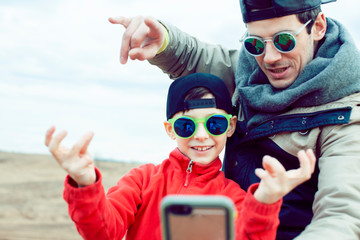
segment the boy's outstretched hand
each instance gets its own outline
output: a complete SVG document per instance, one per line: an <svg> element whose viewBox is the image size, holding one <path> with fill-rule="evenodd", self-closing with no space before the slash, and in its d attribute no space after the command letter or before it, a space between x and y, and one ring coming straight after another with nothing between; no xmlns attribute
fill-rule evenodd
<svg viewBox="0 0 360 240"><path fill-rule="evenodd" d="M71 149L65 147L61 144L62 140L66 137L67 133L66 131L62 131L53 136L56 127L52 127L46 131L45 144L53 156L62 168L67 171L71 178L80 186L86 186L95 183L96 179L95 167L93 159L88 152L87 149L89 145L94 134L91 132L84 134L74 145Z"/></svg>
<svg viewBox="0 0 360 240"><path fill-rule="evenodd" d="M263 203L270 204L275 203L292 190L299 185L307 180L311 178L311 174L314 172L315 166L316 158L312 150L308 149L307 151L302 150L298 152L297 156L298 156L300 163L300 167L297 169L286 171L280 162L276 159L272 157L268 156L264 156L263 161L263 169L259 168L255 170L255 174L261 179L258 189L255 191L254 196L257 200Z"/></svg>

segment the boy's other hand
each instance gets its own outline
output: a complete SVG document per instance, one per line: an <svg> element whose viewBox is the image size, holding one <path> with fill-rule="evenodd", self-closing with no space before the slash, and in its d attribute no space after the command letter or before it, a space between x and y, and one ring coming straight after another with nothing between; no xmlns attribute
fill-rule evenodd
<svg viewBox="0 0 360 240"><path fill-rule="evenodd" d="M80 186L85 186L93 184L96 180L96 176L94 162L92 158L87 150L93 136L93 132L89 132L85 134L76 142L72 148L68 148L60 144L66 136L68 132L64 131L61 131L54 136L55 128L56 127L52 127L47 130L45 138L45 144L53 156L62 168L67 171L71 178Z"/></svg>
<svg viewBox="0 0 360 240"><path fill-rule="evenodd" d="M258 201L268 204L271 204L276 202L296 187L302 183L310 179L315 167L316 158L312 150L308 149L307 151L302 150L298 152L297 156L300 162L300 167L297 169L286 171L282 164L276 159L272 157L268 156L264 156L263 161L263 169L256 169L255 173L261 180L258 189L255 191L254 196Z"/></svg>
<svg viewBox="0 0 360 240"><path fill-rule="evenodd" d="M141 61L153 58L157 53L160 49L163 43L164 39L164 34L165 28L155 19L151 17L144 17L140 16L129 18L120 16L118 17L111 17L108 19L110 23L123 25L126 29L123 35L121 46L120 55L120 62L125 65L128 59L128 58Z"/></svg>

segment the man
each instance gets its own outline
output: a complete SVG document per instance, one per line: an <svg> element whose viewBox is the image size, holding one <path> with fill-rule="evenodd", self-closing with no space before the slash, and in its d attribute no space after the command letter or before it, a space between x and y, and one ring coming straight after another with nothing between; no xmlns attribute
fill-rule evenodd
<svg viewBox="0 0 360 240"><path fill-rule="evenodd" d="M266 154L285 160L281 162L287 169L296 168L296 152L309 147L315 151L318 161L317 168L311 179L294 190L285 197L280 216L280 223L277 239L317 239L360 239L360 233L360 147L360 53L347 31L339 22L325 17L320 8L321 3L333 1L307 0L240 0L242 15L247 28L247 33L242 40L244 46L240 51L228 50L220 46L205 44L166 23L160 24L152 18L142 19L113 18L110 22L123 24L127 29L123 38L120 62L125 63L127 58L143 60L147 59L175 79L193 72L205 72L215 74L224 80L233 96L233 103L238 110L238 126L236 132L227 144L224 166L226 176L236 181L244 190L252 183L259 181L253 171L261 165L261 158Z"/></svg>

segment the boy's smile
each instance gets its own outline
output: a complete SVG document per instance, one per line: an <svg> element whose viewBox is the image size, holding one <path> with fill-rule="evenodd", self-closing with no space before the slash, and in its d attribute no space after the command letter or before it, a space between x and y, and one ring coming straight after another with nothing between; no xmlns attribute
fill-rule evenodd
<svg viewBox="0 0 360 240"><path fill-rule="evenodd" d="M199 146L201 147L194 146L196 147L191 147L194 149L198 151L206 151L210 149L211 148L213 147L211 146L207 147L203 147Z"/></svg>

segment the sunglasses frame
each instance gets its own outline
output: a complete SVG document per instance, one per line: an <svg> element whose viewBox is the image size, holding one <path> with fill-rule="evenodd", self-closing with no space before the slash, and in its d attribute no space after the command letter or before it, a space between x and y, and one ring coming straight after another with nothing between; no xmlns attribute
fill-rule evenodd
<svg viewBox="0 0 360 240"><path fill-rule="evenodd" d="M245 49L247 53L253 56L260 56L264 54L266 45L266 42L272 42L272 43L276 50L282 53L288 53L292 51L296 46L296 36L313 20L311 19L307 21L301 28L294 32L284 31L277 33L271 37L266 38L262 38L257 36L247 36L248 32L246 31L240 42L242 42ZM282 34L288 34L293 37L294 41L294 46L291 50L287 51L284 51L280 49L275 45L274 40L277 36L281 35ZM245 46L245 41L250 38L252 39L256 39L261 42L262 42L264 46L263 51L259 54L254 54L249 51L248 50Z"/></svg>
<svg viewBox="0 0 360 240"><path fill-rule="evenodd" d="M230 124L230 120L232 117L232 115L230 114L223 114L219 113L217 114L213 114L205 118L196 118L196 119L186 116L181 116L174 118L168 120L169 123L171 123L174 133L180 138L185 139L191 138L196 132L198 127L198 123L204 123L204 126L208 134L209 134L212 136L220 136L224 134L228 131ZM206 124L208 120L215 116L220 116L225 117L225 118L227 121L227 126L226 130L222 133L218 135L212 134L208 129ZM178 134L175 130L175 126L174 125L177 120L181 118L185 118L190 120L194 123L195 127L195 128L192 134L188 137L183 137L179 135Z"/></svg>

